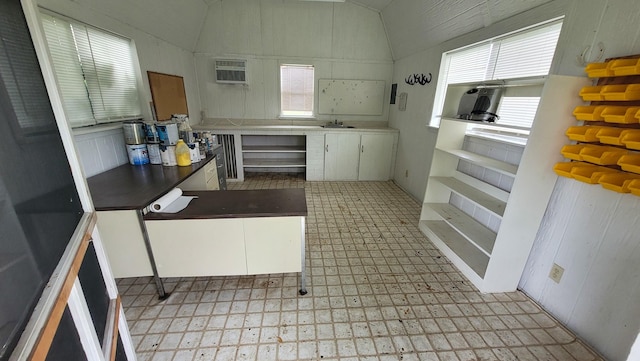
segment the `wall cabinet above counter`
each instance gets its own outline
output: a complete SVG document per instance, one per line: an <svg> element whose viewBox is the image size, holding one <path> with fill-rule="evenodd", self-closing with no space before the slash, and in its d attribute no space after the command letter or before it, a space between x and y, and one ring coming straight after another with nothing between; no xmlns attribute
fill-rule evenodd
<svg viewBox="0 0 640 361"><path fill-rule="evenodd" d="M354 180L385 181L391 179L398 140L398 130L384 127L326 128L316 125L255 125L233 126L224 126L193 126L197 130L208 130L216 134L225 154L227 178L231 180L243 181L246 173L272 172L303 173L307 181L338 180Z"/></svg>

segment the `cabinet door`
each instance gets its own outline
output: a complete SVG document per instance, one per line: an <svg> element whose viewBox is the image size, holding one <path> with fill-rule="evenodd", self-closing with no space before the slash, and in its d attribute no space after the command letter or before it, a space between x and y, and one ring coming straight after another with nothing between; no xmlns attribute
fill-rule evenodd
<svg viewBox="0 0 640 361"><path fill-rule="evenodd" d="M319 134L306 135L306 180L311 181L320 181L324 179L324 146L325 144L324 135Z"/></svg>
<svg viewBox="0 0 640 361"><path fill-rule="evenodd" d="M360 152L360 133L334 133L325 135L325 153L324 180L358 180L358 167Z"/></svg>
<svg viewBox="0 0 640 361"><path fill-rule="evenodd" d="M390 177L394 140L393 134L362 134L360 142L360 155L358 180L367 181L387 181Z"/></svg>

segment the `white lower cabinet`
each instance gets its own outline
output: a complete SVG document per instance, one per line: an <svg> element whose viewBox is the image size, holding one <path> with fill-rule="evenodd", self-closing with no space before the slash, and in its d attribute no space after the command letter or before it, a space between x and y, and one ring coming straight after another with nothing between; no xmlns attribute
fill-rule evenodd
<svg viewBox="0 0 640 361"><path fill-rule="evenodd" d="M358 173L360 146L360 133L330 133L325 135L324 180L330 181L341 180L358 180Z"/></svg>
<svg viewBox="0 0 640 361"><path fill-rule="evenodd" d="M325 135L325 146L324 179L329 181L340 180L385 181L390 179L392 163L394 156L395 134L385 133L331 133Z"/></svg>
<svg viewBox="0 0 640 361"><path fill-rule="evenodd" d="M391 174L391 168L393 160L393 152L395 137L393 134L362 134L360 141L360 154L358 180L364 181L385 180L390 179Z"/></svg>
<svg viewBox="0 0 640 361"><path fill-rule="evenodd" d="M214 158L200 169L178 185L178 187L184 191L220 190L220 188L218 179L216 159Z"/></svg>

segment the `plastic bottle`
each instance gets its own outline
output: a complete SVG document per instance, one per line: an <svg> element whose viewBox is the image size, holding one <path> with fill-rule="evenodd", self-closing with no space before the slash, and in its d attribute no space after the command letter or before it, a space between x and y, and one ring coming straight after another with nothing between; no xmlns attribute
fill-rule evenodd
<svg viewBox="0 0 640 361"><path fill-rule="evenodd" d="M190 150L186 143L182 140L184 139L179 139L176 145L176 151L175 149L177 165L180 166L189 166L192 164L191 161Z"/></svg>

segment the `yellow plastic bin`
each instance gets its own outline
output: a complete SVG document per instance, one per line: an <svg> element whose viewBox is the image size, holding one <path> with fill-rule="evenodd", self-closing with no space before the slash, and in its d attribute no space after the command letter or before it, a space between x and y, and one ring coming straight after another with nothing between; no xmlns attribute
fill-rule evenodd
<svg viewBox="0 0 640 361"><path fill-rule="evenodd" d="M637 59L618 59L610 61L607 70L613 72L613 76L623 76L640 75L640 59L636 58Z"/></svg>
<svg viewBox="0 0 640 361"><path fill-rule="evenodd" d="M573 178L573 177L571 173L571 169L575 166L581 163L582 162L559 162L561 163L556 163L553 168L555 173L561 176L569 178Z"/></svg>
<svg viewBox="0 0 640 361"><path fill-rule="evenodd" d="M588 165L575 166L571 169L571 173L574 179L590 184L597 184L600 177L604 174L618 172L615 170L610 168L588 164Z"/></svg>
<svg viewBox="0 0 640 361"><path fill-rule="evenodd" d="M588 64L585 68L585 73L586 71L588 77L591 78L610 77L614 76L614 72L610 69L611 62L602 62L600 63L592 63Z"/></svg>
<svg viewBox="0 0 640 361"><path fill-rule="evenodd" d="M573 126L568 128L565 134L572 140L576 141L585 142L598 142L599 140L597 136L598 131L606 127L596 126Z"/></svg>
<svg viewBox="0 0 640 361"><path fill-rule="evenodd" d="M616 172L614 173L608 173L604 174L598 179L598 183L604 188L610 190L620 193L630 193L629 184L635 179L640 179L640 175L633 174L624 172Z"/></svg>
<svg viewBox="0 0 640 361"><path fill-rule="evenodd" d="M621 137L625 130L624 128L607 127L603 127L602 129L597 132L596 136L600 142L605 144L612 145L624 146L621 140Z"/></svg>
<svg viewBox="0 0 640 361"><path fill-rule="evenodd" d="M576 144L572 145L566 145L562 147L561 152L561 153L565 158L578 161L582 161L582 158L580 154L581 152L584 148L590 146L587 144Z"/></svg>
<svg viewBox="0 0 640 361"><path fill-rule="evenodd" d="M579 95L581 96L584 101L600 101L604 100L604 96L601 93L602 89L603 91L603 86L584 86L580 91Z"/></svg>
<svg viewBox="0 0 640 361"><path fill-rule="evenodd" d="M627 124L638 123L638 119L636 117L637 112L640 111L640 106L633 106L629 107L623 106L608 106L600 113L605 122L612 123Z"/></svg>
<svg viewBox="0 0 640 361"><path fill-rule="evenodd" d="M601 94L605 100L610 101L627 101L640 100L640 84L620 84L618 85L607 85L602 88Z"/></svg>
<svg viewBox="0 0 640 361"><path fill-rule="evenodd" d="M616 165L619 159L624 155L630 153L626 150L622 149L613 147L603 146L590 145L584 147L579 154L583 161L599 165Z"/></svg>
<svg viewBox="0 0 640 361"><path fill-rule="evenodd" d="M617 163L624 171L640 174L640 154L628 154L621 156Z"/></svg>
<svg viewBox="0 0 640 361"><path fill-rule="evenodd" d="M636 129L628 129L623 131L622 131L619 137L620 141L625 147L629 149L640 150L640 130Z"/></svg>
<svg viewBox="0 0 640 361"><path fill-rule="evenodd" d="M640 196L640 179L633 179L635 180L631 180L627 185L628 190L633 194L637 196Z"/></svg>
<svg viewBox="0 0 640 361"><path fill-rule="evenodd" d="M590 121L603 121L604 119L601 114L607 106L579 106L574 109L573 113L577 120Z"/></svg>

